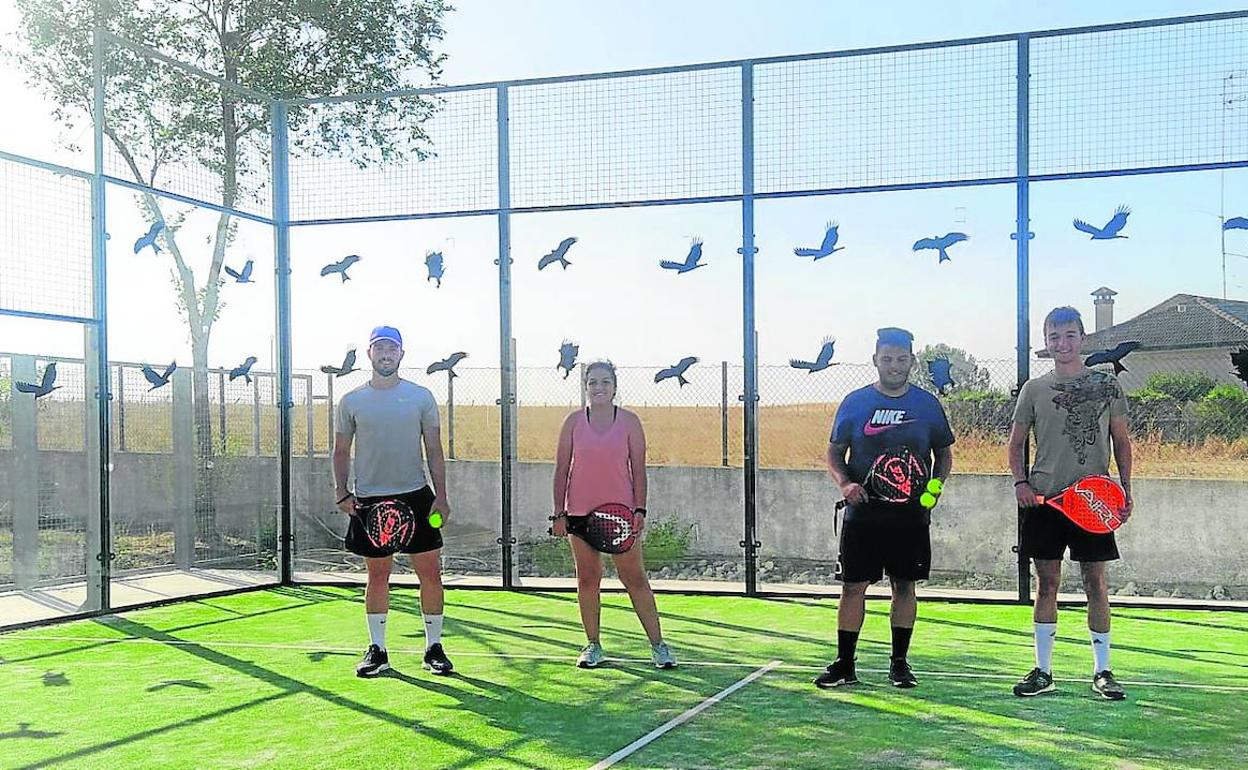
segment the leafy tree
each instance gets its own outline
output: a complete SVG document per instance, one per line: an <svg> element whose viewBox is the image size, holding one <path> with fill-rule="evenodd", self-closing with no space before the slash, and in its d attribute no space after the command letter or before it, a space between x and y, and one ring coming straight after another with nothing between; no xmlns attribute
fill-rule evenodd
<svg viewBox="0 0 1248 770"><path fill-rule="evenodd" d="M70 130L90 123L93 103L92 32L96 24L114 34L264 94L287 98L384 91L426 85L439 77L444 57L433 48L443 37L442 17L452 9L442 0L18 0L20 46L6 52L25 69L30 84L52 100L55 117ZM228 208L264 207L270 157L270 111L268 102L216 84L122 46L107 45L105 55L107 151L121 160L109 173L148 187L168 187L172 178L210 179L215 191L196 195ZM139 192L138 200L150 225L161 221L167 226L157 239L172 263L177 305L187 325L193 356L193 393L197 452L196 513L204 535L215 531L211 476L213 449L208 354L212 328L221 311L221 272L226 251L235 234L235 216L220 213L211 237L211 265L198 275L189 265L178 232L186 213L171 212L169 199ZM361 167L423 157L433 150L421 125L437 108L436 100L422 96L292 108L288 114L291 154L345 157Z"/></svg>

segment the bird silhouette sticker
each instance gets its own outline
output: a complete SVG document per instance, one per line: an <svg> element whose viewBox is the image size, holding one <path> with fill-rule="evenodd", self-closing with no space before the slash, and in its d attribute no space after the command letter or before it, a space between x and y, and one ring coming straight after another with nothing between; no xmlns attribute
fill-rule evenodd
<svg viewBox="0 0 1248 770"><path fill-rule="evenodd" d="M564 374L563 379L567 379L575 365L577 356L579 353L579 345L566 340L562 344L559 350L560 359L557 365L557 369L564 369Z"/></svg>
<svg viewBox="0 0 1248 770"><path fill-rule="evenodd" d="M343 283L351 279L347 272L350 267L362 259L359 255L351 254L339 261L325 266L321 269L320 274L323 277L336 274L340 276Z"/></svg>
<svg viewBox="0 0 1248 770"><path fill-rule="evenodd" d="M228 266L224 266L224 270L230 277L234 278L236 283L254 283L251 277L254 266L254 261L249 259L245 264L241 270L237 271Z"/></svg>
<svg viewBox="0 0 1248 770"><path fill-rule="evenodd" d="M538 267L539 271L556 262L560 263L564 271L571 264L566 255L571 246L579 240L575 237L569 237L562 240L555 249L545 255L539 260Z"/></svg>
<svg viewBox="0 0 1248 770"><path fill-rule="evenodd" d="M658 383L668 379L675 378L678 382L680 387L687 385L689 381L684 375L690 367L698 362L698 358L694 357L684 357L676 364L671 367L663 369L655 374L654 382Z"/></svg>
<svg viewBox="0 0 1248 770"><path fill-rule="evenodd" d="M1225 220L1222 226L1223 230L1248 230L1248 218L1236 216Z"/></svg>
<svg viewBox="0 0 1248 770"><path fill-rule="evenodd" d="M938 250L938 264L951 260L946 250L954 244L969 240L969 236L960 232L950 232L943 236L920 239L914 243L912 250L916 252L923 250Z"/></svg>
<svg viewBox="0 0 1248 770"><path fill-rule="evenodd" d="M1230 357L1235 370L1233 373L1248 386L1248 347L1243 347L1237 351L1230 353Z"/></svg>
<svg viewBox="0 0 1248 770"><path fill-rule="evenodd" d="M941 395L945 394L947 389L955 385L952 375L952 362L946 357L938 357L929 361L927 365L928 373L934 386Z"/></svg>
<svg viewBox="0 0 1248 770"><path fill-rule="evenodd" d="M1096 365L1109 363L1113 365L1114 373L1119 374L1127 370L1122 361L1126 355L1140 347L1141 343L1137 341L1128 341L1117 344L1113 349L1090 354L1083 363L1089 367Z"/></svg>
<svg viewBox="0 0 1248 770"><path fill-rule="evenodd" d="M47 364L44 370L41 382L37 384L21 382L14 382L14 386L19 392L32 395L37 399L45 396L61 386L54 385L57 377L57 370L55 361Z"/></svg>
<svg viewBox="0 0 1248 770"><path fill-rule="evenodd" d="M817 248L794 248L794 254L799 257L813 257L813 261L817 261L830 255L839 250L843 250L844 246L837 246L839 240L838 223L828 222L825 226L825 233L821 245Z"/></svg>
<svg viewBox="0 0 1248 770"><path fill-rule="evenodd" d="M442 279L445 273L443 253L437 251L426 253L425 260L425 264L428 272L427 281L436 280L436 288L440 288Z"/></svg>
<svg viewBox="0 0 1248 770"><path fill-rule="evenodd" d="M1098 228L1080 219L1075 219L1072 224L1077 230L1089 234L1092 240L1105 240L1117 238L1126 238L1127 236L1119 234L1127 222L1127 218L1131 212L1127 206L1119 206L1110 220L1102 228Z"/></svg>
<svg viewBox="0 0 1248 770"><path fill-rule="evenodd" d="M350 348L345 355L341 366L324 365L320 367L320 372L339 378L359 369L355 366L357 359L357 352L355 348Z"/></svg>
<svg viewBox="0 0 1248 770"><path fill-rule="evenodd" d="M247 384L252 384L252 379L249 372L258 359L254 356L249 356L242 364L230 370L228 378L231 382L239 377L243 377Z"/></svg>
<svg viewBox="0 0 1248 770"><path fill-rule="evenodd" d="M437 372L442 371L446 371L451 379L458 376L454 371L454 367L461 361L469 355L465 352L455 352L446 358L431 364L427 368L426 373L431 375Z"/></svg>
<svg viewBox="0 0 1248 770"><path fill-rule="evenodd" d="M825 337L818 355L814 361L808 361L796 359L790 359L789 363L792 368L806 370L809 374L825 370L834 365L832 360L834 353L835 338Z"/></svg>
<svg viewBox="0 0 1248 770"><path fill-rule="evenodd" d="M683 263L668 260L664 260L659 263L661 268L675 271L677 275L687 273L706 264L701 261L703 255L702 240L695 237L692 241L690 249Z"/></svg>
<svg viewBox="0 0 1248 770"><path fill-rule="evenodd" d="M151 386L149 392L164 386L168 384L172 375L178 367L175 360L165 368L163 372L158 372L152 367L148 365L143 365L141 369L144 376Z"/></svg>
<svg viewBox="0 0 1248 770"><path fill-rule="evenodd" d="M136 240L133 249L135 255L139 254L144 248L151 247L154 254L159 254L162 250L156 242L159 235L166 228L163 219L152 224L147 233Z"/></svg>

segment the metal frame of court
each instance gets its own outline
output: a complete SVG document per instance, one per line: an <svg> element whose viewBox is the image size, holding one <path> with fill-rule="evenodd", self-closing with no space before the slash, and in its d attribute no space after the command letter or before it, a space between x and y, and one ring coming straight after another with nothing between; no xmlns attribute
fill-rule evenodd
<svg viewBox="0 0 1248 770"><path fill-rule="evenodd" d="M97 452L99 489L98 610L85 615L108 613L111 546L109 457L110 453L110 394L105 256L105 192L109 183L273 226L277 283L280 492L279 571L281 585L293 585L291 488L292 396L290 229L296 227L332 224L486 216L497 217L500 377L501 569L503 589L523 590L513 584L514 546L512 527L516 392L512 347L510 224L511 214L727 202L741 204L742 295L744 438L744 521L745 595L758 595L757 558L758 397L755 298L754 202L766 199L1010 184L1016 187L1016 324L1017 383L1029 379L1029 188L1035 182L1227 169L1248 167L1248 157L1189 163L1036 174L1030 172L1030 56L1032 40L1248 19L1247 10L1230 12L903 45L569 76L551 77L318 98L282 100L226 80L97 28L93 41L94 125L94 165L91 173L1 151L1 159L87 180L91 185L93 306L92 317L0 309L0 315L78 323L93 333L95 356L87 371L96 375L93 399L99 429L86 448ZM1013 42L1017 69L1015 167L1013 174L951 180L757 192L755 188L754 69L761 65L847 58ZM512 206L510 176L509 90L517 87L705 71L737 70L740 77L740 127L742 175L739 194L640 199L543 206ZM497 111L498 201L493 208L322 219L291 220L287 109L296 106L462 92L494 91ZM271 120L272 210L269 216L233 209L168 190L149 188L105 173L103 52L106 45L121 46L269 106ZM1026 559L1018 558L1018 602L1028 602L1030 575Z"/></svg>

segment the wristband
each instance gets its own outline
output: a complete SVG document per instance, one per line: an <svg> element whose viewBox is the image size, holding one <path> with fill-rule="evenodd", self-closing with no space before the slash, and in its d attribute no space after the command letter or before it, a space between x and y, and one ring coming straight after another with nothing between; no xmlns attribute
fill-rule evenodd
<svg viewBox="0 0 1248 770"><path fill-rule="evenodd" d="M639 514L643 516L647 516L647 509L643 507L638 507L634 509L634 515Z"/></svg>
<svg viewBox="0 0 1248 770"><path fill-rule="evenodd" d="M353 493L349 492L341 498L336 501L336 504L340 504L348 499L348 498L353 497Z"/></svg>
<svg viewBox="0 0 1248 770"><path fill-rule="evenodd" d="M1025 479L1014 482L1014 486L1017 487L1023 484L1030 484L1029 479Z"/></svg>
<svg viewBox="0 0 1248 770"><path fill-rule="evenodd" d="M562 518L566 518L568 515L566 511L565 512L561 512L548 517L548 520L552 522Z"/></svg>

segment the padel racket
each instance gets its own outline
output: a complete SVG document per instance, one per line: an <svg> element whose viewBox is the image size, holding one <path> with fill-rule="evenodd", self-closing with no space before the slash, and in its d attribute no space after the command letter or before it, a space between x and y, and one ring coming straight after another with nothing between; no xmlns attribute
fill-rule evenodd
<svg viewBox="0 0 1248 770"><path fill-rule="evenodd" d="M869 494L875 500L890 503L901 504L913 502L922 494L928 482L929 472L925 464L905 445L888 450L877 457L868 473L864 484Z"/></svg>
<svg viewBox="0 0 1248 770"><path fill-rule="evenodd" d="M603 553L618 554L626 552L632 548L636 542L639 534L636 525L636 514L628 507L622 504L611 503L600 506L585 516L568 516L568 531L579 536L592 547Z"/></svg>
<svg viewBox="0 0 1248 770"><path fill-rule="evenodd" d="M1115 531L1123 524L1122 511L1126 503L1126 496L1122 487L1110 477L1101 475L1092 475L1083 478L1052 497L1036 496L1037 503L1046 504L1058 510L1080 528L1090 533L1103 534Z"/></svg>
<svg viewBox="0 0 1248 770"><path fill-rule="evenodd" d="M416 517L410 506L398 499L384 499L358 509L358 513L362 518L367 539L372 547L388 555L398 552L412 542L416 534L417 528Z"/></svg>
<svg viewBox="0 0 1248 770"><path fill-rule="evenodd" d="M907 446L900 446L888 450L878 456L873 463L862 484L870 500L895 504L906 504L914 502L925 492L929 481L929 472L926 465ZM845 507L848 503L843 499L836 504L837 511Z"/></svg>

